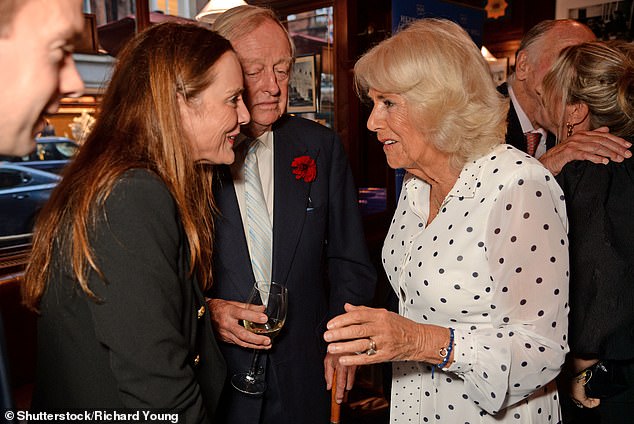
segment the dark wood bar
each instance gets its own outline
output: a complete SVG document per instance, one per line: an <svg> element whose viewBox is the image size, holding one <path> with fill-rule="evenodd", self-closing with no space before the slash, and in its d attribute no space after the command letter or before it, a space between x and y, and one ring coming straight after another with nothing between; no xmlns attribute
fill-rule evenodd
<svg viewBox="0 0 634 424"><path fill-rule="evenodd" d="M392 34L392 0L247 0L249 4L270 7L285 21L289 16L324 8L332 8L332 42L326 46L334 58L332 72L334 97L331 125L341 138L348 156L357 187L361 189L375 188L383 191L383 207L379 210L363 214L364 231L371 257L380 277L374 306L388 306L392 300L391 290L381 264L381 250L396 203L395 173L387 165L382 148L375 135L365 127L371 109L356 94L353 81L354 64L363 53ZM14 401L18 409L28 409L35 378L36 315L23 306L20 299L20 287L29 252L29 238L12 246L0 248L0 310L4 327ZM507 0L509 4L499 17L485 19L482 42L495 57L508 59L509 73L514 66L516 50L524 33L535 24L545 19L555 19L555 0ZM387 423L388 411L384 388L385 367L377 366L360 370L358 387L349 394L348 402L341 408L342 423ZM119 0L131 10L134 2L135 31L142 31L152 25L150 3L146 0L129 0L128 4ZM65 125L83 109L98 110L101 89L94 89L94 97L86 103L71 105L57 119ZM94 5L91 15L101 19L117 0L88 1ZM491 3L480 0L457 0L458 4L480 9ZM105 57L107 52L103 44L93 56ZM207 2L200 0L194 3L200 8ZM97 26L109 24L113 26L115 22L97 22ZM191 11L190 16L180 18L192 19L197 12Z"/></svg>

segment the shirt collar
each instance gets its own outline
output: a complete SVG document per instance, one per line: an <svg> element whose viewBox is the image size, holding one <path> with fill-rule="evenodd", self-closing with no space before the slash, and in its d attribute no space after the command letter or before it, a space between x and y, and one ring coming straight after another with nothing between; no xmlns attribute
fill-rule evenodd
<svg viewBox="0 0 634 424"><path fill-rule="evenodd" d="M236 148L234 148L235 156L234 162L229 166L234 180L238 180L242 179L242 170L247 152L252 139L241 133L238 136ZM273 140L273 131L267 131L255 139L255 142L259 142L258 151L261 149L267 150L272 152Z"/></svg>
<svg viewBox="0 0 634 424"><path fill-rule="evenodd" d="M483 168L486 161L490 161L492 157L498 155L509 147L505 144L498 144L489 153L477 159L467 162L463 167L457 181L451 191L449 192L448 197L457 197L474 198L477 190L481 185Z"/></svg>
<svg viewBox="0 0 634 424"><path fill-rule="evenodd" d="M511 86L508 87L509 96L514 107L516 113L518 117L523 133L530 132L536 130L533 126L530 120L522 108L517 99Z"/></svg>
<svg viewBox="0 0 634 424"><path fill-rule="evenodd" d="M404 178L404 191L407 197L407 201L410 209L416 215L423 221L426 221L428 217L427 209L424 209L423 206L428 204L430 189L429 184L423 180L408 172Z"/></svg>
<svg viewBox="0 0 634 424"><path fill-rule="evenodd" d="M455 184L447 196L447 200L450 198L474 198L476 191L480 188L482 179L483 168L486 161L490 161L494 156L498 155L509 147L505 144L499 144L492 148L490 152L482 157L468 162L464 165ZM404 189L408 196L408 201L410 208L419 216L426 219L426 212L422 209L422 205L426 203L425 199L429 199L429 184L410 173L406 173L404 180Z"/></svg>
<svg viewBox="0 0 634 424"><path fill-rule="evenodd" d="M268 150L272 150L273 138L273 132L271 131L266 131L261 135L257 138L260 142L261 144L259 148L264 148Z"/></svg>

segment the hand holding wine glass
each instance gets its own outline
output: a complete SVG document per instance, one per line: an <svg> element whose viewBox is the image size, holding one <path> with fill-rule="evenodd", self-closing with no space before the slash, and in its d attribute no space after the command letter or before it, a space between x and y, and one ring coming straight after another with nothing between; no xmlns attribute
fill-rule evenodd
<svg viewBox="0 0 634 424"><path fill-rule="evenodd" d="M272 339L280 332L284 324L286 318L287 304L288 300L286 287L280 285L274 282L262 281L258 281L254 285L246 305L246 309L262 310L267 316L269 320L265 323L260 323L244 320L244 327L249 331L255 334L264 335ZM262 394L266 389L266 382L258 375L257 366L259 355L259 350L254 350L251 366L248 372L236 374L231 379L232 385L238 390L247 394Z"/></svg>

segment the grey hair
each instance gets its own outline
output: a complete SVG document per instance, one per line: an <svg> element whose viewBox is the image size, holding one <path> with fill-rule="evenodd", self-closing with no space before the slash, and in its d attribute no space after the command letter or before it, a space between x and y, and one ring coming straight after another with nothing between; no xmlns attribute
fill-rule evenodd
<svg viewBox="0 0 634 424"><path fill-rule="evenodd" d="M216 19L212 25L212 29L231 42L252 32L267 20L274 22L283 30L288 40L291 53L291 57L295 58L295 47L292 39L286 28L280 21L272 9L249 5L245 5L232 8L223 13Z"/></svg>

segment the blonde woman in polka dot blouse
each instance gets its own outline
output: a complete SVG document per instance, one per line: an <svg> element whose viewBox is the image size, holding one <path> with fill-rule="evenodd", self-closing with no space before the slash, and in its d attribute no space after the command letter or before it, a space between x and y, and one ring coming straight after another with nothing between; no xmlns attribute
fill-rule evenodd
<svg viewBox="0 0 634 424"><path fill-rule="evenodd" d="M407 170L398 205L383 250L383 265L399 300L399 314L360 306L346 305L346 313L331 320L324 336L330 353L341 354L340 362L349 366L393 361L391 423L557 423L562 420L554 381L567 353L568 276L567 225L564 196L550 173L537 160L504 143L507 103L498 95L479 50L462 28L446 20L422 19L372 49L354 66L357 88L375 103L367 125L381 141L389 166Z"/></svg>

